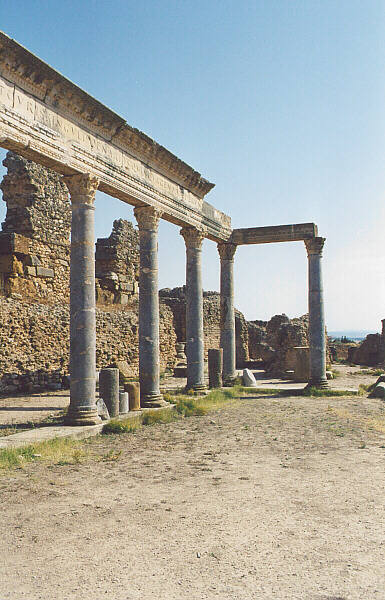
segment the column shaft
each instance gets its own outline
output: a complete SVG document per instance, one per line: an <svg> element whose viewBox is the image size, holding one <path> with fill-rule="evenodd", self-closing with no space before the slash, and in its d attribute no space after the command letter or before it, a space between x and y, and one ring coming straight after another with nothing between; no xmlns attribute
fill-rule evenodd
<svg viewBox="0 0 385 600"><path fill-rule="evenodd" d="M79 174L63 178L70 192L72 213L71 232L70 294L70 405L66 418L67 424L76 425L92 425L100 422L97 411L95 396L96 358L95 286L95 256L94 233L94 200L99 181L97 177L87 174Z"/></svg>
<svg viewBox="0 0 385 600"><path fill-rule="evenodd" d="M142 407L157 407L165 404L160 393L159 382L159 370L160 366L159 353L159 309L158 286L158 226L161 213L149 206L135 208L134 213L137 220L139 229L140 251L139 298L139 373Z"/></svg>
<svg viewBox="0 0 385 600"><path fill-rule="evenodd" d="M217 245L220 258L221 267L220 280L220 345L223 350L223 385L232 385L236 378L236 349L235 326L234 297L234 280L233 276L234 256L236 249L236 245L231 243L221 243Z"/></svg>
<svg viewBox="0 0 385 600"><path fill-rule="evenodd" d="M181 230L181 234L184 238L186 246L186 345L187 367L187 389L192 389L198 391L202 391L206 389L204 378L204 344L203 321L203 297L201 267L201 248L204 237L203 233L193 228L188 227Z"/></svg>
<svg viewBox="0 0 385 600"><path fill-rule="evenodd" d="M324 312L321 263L322 253L325 238L317 237L305 241L308 256L309 314L309 351L310 355L309 376L309 386L321 388L328 386L326 375L326 342Z"/></svg>

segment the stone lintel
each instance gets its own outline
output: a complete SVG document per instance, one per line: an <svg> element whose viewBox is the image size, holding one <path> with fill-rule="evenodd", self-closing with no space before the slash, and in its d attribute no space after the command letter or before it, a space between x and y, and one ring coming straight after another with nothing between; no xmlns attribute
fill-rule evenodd
<svg viewBox="0 0 385 600"><path fill-rule="evenodd" d="M317 237L318 231L317 225L313 223L302 223L300 224L282 225L250 228L234 229L229 241L237 245L256 244L295 241L301 241Z"/></svg>

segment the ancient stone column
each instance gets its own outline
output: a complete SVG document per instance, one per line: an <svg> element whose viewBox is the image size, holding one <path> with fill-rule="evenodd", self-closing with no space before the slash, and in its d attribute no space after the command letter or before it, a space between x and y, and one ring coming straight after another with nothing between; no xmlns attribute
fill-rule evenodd
<svg viewBox="0 0 385 600"><path fill-rule="evenodd" d="M141 407L157 407L166 405L162 398L159 387L159 371L160 367L159 352L159 309L158 286L158 263L157 259L158 245L158 226L161 213L149 205L135 208L134 213L138 223L139 230L140 252L139 297L139 371L141 402Z"/></svg>
<svg viewBox="0 0 385 600"><path fill-rule="evenodd" d="M92 425L100 422L95 401L96 353L95 292L95 257L94 234L94 201L99 182L98 178L89 174L77 174L63 178L69 190L72 210L71 231L70 295L70 404L65 423L72 425Z"/></svg>
<svg viewBox="0 0 385 600"><path fill-rule="evenodd" d="M204 349L203 326L203 296L201 270L201 253L202 243L204 236L202 232L192 227L185 227L180 232L185 241L186 247L186 344L187 366L187 389L192 389L196 391L204 391L206 387L204 380Z"/></svg>
<svg viewBox="0 0 385 600"><path fill-rule="evenodd" d="M310 359L309 372L309 380L308 387L313 386L319 388L324 388L328 386L326 375L326 341L324 316L323 293L321 263L322 254L325 238L319 237L305 240L308 257L309 314L309 353Z"/></svg>
<svg viewBox="0 0 385 600"><path fill-rule="evenodd" d="M221 267L220 282L220 345L223 350L223 385L228 386L233 385L236 378L236 349L235 326L234 297L234 283L233 274L234 256L237 246L231 243L220 243L217 245L220 258Z"/></svg>

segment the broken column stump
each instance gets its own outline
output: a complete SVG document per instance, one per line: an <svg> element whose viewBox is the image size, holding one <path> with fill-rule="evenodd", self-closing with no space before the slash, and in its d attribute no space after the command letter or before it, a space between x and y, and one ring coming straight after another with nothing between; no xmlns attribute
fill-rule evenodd
<svg viewBox="0 0 385 600"><path fill-rule="evenodd" d="M105 368L100 370L99 381L99 394L103 399L106 405L111 418L115 417L119 415L119 370L115 368Z"/></svg>
<svg viewBox="0 0 385 600"><path fill-rule="evenodd" d="M208 349L208 360L209 382L209 389L222 387L222 379L223 357L223 349L222 348L218 349Z"/></svg>

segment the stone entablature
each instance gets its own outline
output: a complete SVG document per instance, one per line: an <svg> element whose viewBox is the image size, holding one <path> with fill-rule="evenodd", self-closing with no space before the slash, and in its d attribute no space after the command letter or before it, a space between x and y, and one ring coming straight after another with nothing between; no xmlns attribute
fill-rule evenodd
<svg viewBox="0 0 385 600"><path fill-rule="evenodd" d="M100 180L99 189L134 206L149 205L163 212L162 218L181 226L192 226L206 231L207 237L216 241L227 240L231 233L231 219L202 199L214 186L185 163L137 129L130 127L122 118L93 98L16 42L0 31L0 145L47 166L64 175L88 172Z"/></svg>

